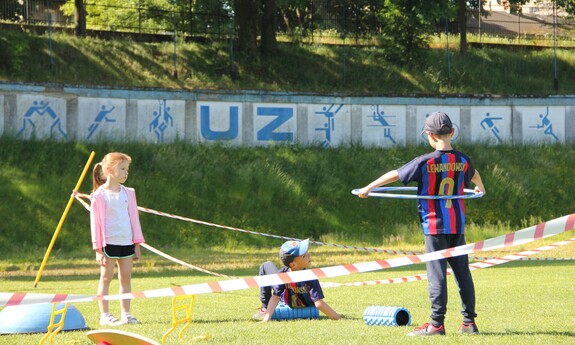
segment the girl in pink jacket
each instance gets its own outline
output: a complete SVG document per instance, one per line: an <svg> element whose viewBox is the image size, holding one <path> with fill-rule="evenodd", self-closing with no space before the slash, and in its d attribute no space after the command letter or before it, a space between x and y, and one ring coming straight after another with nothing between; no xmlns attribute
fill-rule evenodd
<svg viewBox="0 0 575 345"><path fill-rule="evenodd" d="M139 219L135 190L122 185L127 179L131 157L125 154L117 152L107 154L100 163L96 164L93 171L93 182L94 190L91 196L91 208L90 212L91 232L93 248L96 253L96 260L100 267L100 277L97 295L108 295L110 283L113 278L115 265L118 265L118 277L120 284L120 294L131 292L131 276L134 260L139 260L141 256L140 245L144 240ZM138 320L130 314L130 299L123 299L121 303L121 316L120 320L110 314L108 300L98 300L101 315L100 320L101 325L115 326L125 324L138 324Z"/></svg>

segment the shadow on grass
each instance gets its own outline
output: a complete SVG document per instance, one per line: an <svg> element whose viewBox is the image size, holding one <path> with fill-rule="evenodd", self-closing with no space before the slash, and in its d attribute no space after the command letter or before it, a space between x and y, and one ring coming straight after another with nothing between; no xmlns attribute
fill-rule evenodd
<svg viewBox="0 0 575 345"><path fill-rule="evenodd" d="M153 272L139 273L134 271L132 275L132 279L153 278L165 278L200 277L205 277L205 281L226 280L227 278L212 276L201 272L189 270L190 271L179 271L163 270L160 272ZM40 280L39 284L51 282L62 282L63 280L68 281L90 281L99 279L99 272L95 270L94 274L72 274L64 276L62 275L43 275ZM34 282L35 272L34 275L18 276L8 276L2 277L13 281L21 282L28 281L32 284ZM229 274L223 272L219 272L231 276L232 272L228 272Z"/></svg>
<svg viewBox="0 0 575 345"><path fill-rule="evenodd" d="M515 331L507 330L502 332L483 332L482 330L479 336L532 336L537 335L558 336L575 337L575 332L567 331L568 332L560 331Z"/></svg>
<svg viewBox="0 0 575 345"><path fill-rule="evenodd" d="M552 266L557 267L566 266L573 267L574 260L528 260L530 261L524 260L519 260L499 265L492 267L496 269L499 268L508 268L531 267L538 267L545 266L549 267Z"/></svg>
<svg viewBox="0 0 575 345"><path fill-rule="evenodd" d="M204 324L208 324L228 322L233 322L231 323L240 322L252 321L255 323L261 322L259 320L253 319L248 320L244 317L242 318L227 319L217 320L212 319L208 320L204 320L196 318L193 321L193 323ZM354 317L347 315L341 315L342 320L359 321L363 321L363 317ZM275 320L272 322L289 322L307 320L312 320L310 319L285 319L283 320ZM313 320L327 320L332 321L328 317L324 315L320 315L320 317Z"/></svg>

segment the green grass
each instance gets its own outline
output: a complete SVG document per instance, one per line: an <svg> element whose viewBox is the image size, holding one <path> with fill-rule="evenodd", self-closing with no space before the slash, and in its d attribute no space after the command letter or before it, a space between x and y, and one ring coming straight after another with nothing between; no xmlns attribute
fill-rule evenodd
<svg viewBox="0 0 575 345"><path fill-rule="evenodd" d="M277 235L366 246L410 246L422 244L415 201L372 198L365 200L352 196L351 190L365 185L389 170L397 168L415 156L430 150L423 146L386 149L372 149L357 147L344 147L337 149L324 149L317 147L295 147L245 148L189 144L181 142L165 145L128 143L88 144L41 141L23 141L0 137L0 212L3 216L0 234L0 259L45 251L91 151L95 151L97 162L109 151L129 152L133 159L130 177L126 184L136 189L140 206L212 223ZM457 147L469 155L482 175L487 191L485 198L466 201L469 228L468 235L480 240L572 213L572 194L573 180L568 172L575 169L575 152L572 145L502 147L461 145ZM184 247L193 249L217 246L225 250L236 248L274 248L279 240L142 213L141 219L147 241L157 247ZM88 213L78 202L74 201L55 245L55 251L82 252L90 251L90 242ZM88 194L92 187L90 172L79 190Z"/></svg>
<svg viewBox="0 0 575 345"><path fill-rule="evenodd" d="M96 161L112 149L127 152L134 158L128 185L136 188L140 205L179 215L230 226L286 236L307 237L326 242L409 251L423 251L422 237L416 221L416 205L410 200L357 199L349 192L428 149L422 146L389 149L296 147L238 148L177 143L166 145L126 143L88 144L41 141L23 141L0 137L0 215L0 284L2 292L95 294L99 272L90 247L88 213L75 201L36 289L32 287L44 254L72 190L91 151L96 151ZM462 337L454 334L460 322L457 288L451 279L447 324L448 337L440 339L411 339L404 336L412 327L367 327L362 318L366 306L403 306L410 310L414 326L427 321L429 311L426 282L325 289L326 301L346 318L342 320L285 321L259 324L250 319L258 305L258 289L195 296L194 322L180 343L175 333L166 344L197 343L271 344L284 343L287 336L295 337L298 344L434 343L461 344L548 344L569 343L574 337L575 310L569 307L575 290L572 280L575 267L570 261L512 263L474 272L478 305L478 323L483 334L477 337ZM490 238L572 212L572 172L575 164L573 145L498 147L476 145L458 147L469 154L482 174L487 190L486 197L466 202L469 222L468 243ZM267 259L277 261L277 248L283 241L141 214L147 243L190 264L231 276L249 277L255 275L259 264ZM173 264L144 250L144 259L134 267L133 292L223 280ZM144 324L120 327L159 341L171 324L171 299L165 297L134 301L132 311ZM314 268L362 262L392 257L388 255L312 246ZM423 264L328 279L340 283L403 277L424 272ZM572 231L545 240L478 256L501 256L573 237ZM99 329L97 303L75 303L91 329ZM43 334L0 335L0 344L38 344ZM60 333L54 340L59 344L89 344L85 331ZM575 257L574 245L567 245L538 256L569 258ZM80 190L88 193L92 184L89 177ZM213 337L208 341L192 340L201 334ZM111 310L117 313L117 302L112 302ZM117 291L117 279L110 290Z"/></svg>
<svg viewBox="0 0 575 345"><path fill-rule="evenodd" d="M298 344L367 344L371 343L408 344L432 343L453 344L553 344L570 343L574 336L575 309L569 307L575 290L572 280L575 269L571 262L517 262L473 272L477 295L478 326L483 334L473 337L455 335L461 319L458 311L460 306L455 283L449 278L450 297L446 322L447 336L440 339L410 339L405 335L412 327L367 326L363 320L364 309L370 306L403 306L411 312L413 326L422 324L428 320L429 306L426 281L389 285L325 288L326 302L345 317L341 321L332 321L323 316L318 320L293 320L263 324L250 320L259 304L258 289L252 289L213 294L196 295L192 325L184 334L183 341L177 341L177 331L170 335L166 344L189 344L202 343L227 344L284 344L288 338ZM3 292L25 291L39 293L94 294L97 286L98 270L91 257L74 257L55 255L37 288L31 289L36 271L0 273L0 281ZM134 291L138 291L209 282L222 279L175 266L145 251L143 261L136 265L132 282ZM245 277L255 275L259 262L269 259L277 261L277 250L256 251L252 253L225 253L209 250L181 250L171 254L195 265L208 264L220 272ZM122 326L118 329L140 334L160 342L163 334L171 327L171 299L167 297L132 300L132 312L142 321L141 325ZM312 247L312 258L315 267L323 267L336 261L340 264L371 260L379 255ZM425 272L423 264L368 273L351 275L324 280L343 283L402 277ZM73 303L83 315L91 329L105 329L98 324L99 311L96 302ZM0 344L37 344L44 334L0 335ZM84 331L59 333L54 339L56 344L90 344ZM213 338L208 341L192 340L200 335L208 335ZM118 302L111 301L111 311L117 313L119 309ZM117 291L118 283L114 280L110 291Z"/></svg>
<svg viewBox="0 0 575 345"><path fill-rule="evenodd" d="M172 43L149 43L120 40L107 41L95 38L80 39L60 33L52 34L52 54L49 36L5 30L0 32L0 81L34 83L46 83L119 88L148 88L288 91L356 95L467 94L528 95L575 94L575 83L569 82L575 78L575 56L571 48L561 47L557 50L557 72L559 91L553 90L554 63L555 51L551 48L539 50L508 48L471 48L466 56L459 55L456 37L450 37L449 66L444 37L432 40L429 48L423 51L420 58L408 65L397 64L386 59L387 53L383 48L332 45L280 43L278 52L270 56L247 56L238 52L234 52L234 65L238 73L237 78L232 78L228 42L190 43L178 42L176 66L178 78L174 78L174 48ZM482 41L490 40L485 36Z"/></svg>

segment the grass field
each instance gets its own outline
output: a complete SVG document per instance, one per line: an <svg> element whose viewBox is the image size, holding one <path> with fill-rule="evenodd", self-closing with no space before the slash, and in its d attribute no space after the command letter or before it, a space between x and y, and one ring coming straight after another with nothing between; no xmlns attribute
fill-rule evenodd
<svg viewBox="0 0 575 345"><path fill-rule="evenodd" d="M404 344L435 343L450 344L559 344L573 343L575 318L575 286L572 280L575 268L572 261L519 261L474 271L477 299L478 324L482 333L477 336L462 336L455 334L462 317L458 314L459 300L453 279L449 279L450 298L446 323L447 337L414 340L405 336L408 331L428 320L429 310L426 281L386 285L325 288L326 302L345 317L341 321L332 321L321 315L320 320L301 320L279 321L263 324L250 319L259 305L258 290L252 289L221 293L196 295L192 325L185 333L182 341L178 340L176 331L167 339L166 344L212 343L217 344L277 344L291 342L295 344L367 344L371 343ZM32 288L39 264L29 258L11 261L12 270L0 272L0 283L3 292L18 292L83 294L92 295L96 291L98 271L91 257L72 257L54 252L36 290ZM180 249L167 253L189 263L223 274L244 277L255 276L259 264L267 259L278 262L276 250L191 250ZM133 292L216 281L225 279L206 275L175 264L144 250L144 259L136 265L133 280ZM142 325L126 325L118 328L137 333L160 342L163 334L171 327L171 297L132 300L132 313L142 321ZM367 326L363 320L364 309L371 305L386 306L403 306L411 312L412 327ZM313 267L319 267L368 261L391 256L387 255L311 246ZM424 264L327 279L323 281L343 283L397 278L424 273ZM98 323L99 312L96 302L73 303L83 315L90 329L104 329ZM0 344L38 344L43 334L0 335ZM85 331L59 333L55 338L55 344L90 344ZM481 255L502 255L570 238L573 234L570 232L525 246L511 248L495 253L485 252ZM545 256L566 257L574 252L573 244L545 252ZM119 302L111 301L111 312L118 314ZM202 335L211 336L210 340L193 340ZM117 291L118 284L116 279L112 284L111 291Z"/></svg>
<svg viewBox="0 0 575 345"><path fill-rule="evenodd" d="M293 148L240 149L194 146L181 143L166 146L126 144L97 144L89 148L99 152L118 150L129 152L135 160L129 183L138 190L140 205L215 223L284 236L310 237L324 242L422 252L422 237L415 223L415 203L351 198L349 190L371 180L381 172L422 151L421 146L394 150ZM194 323L179 342L176 334L171 335L166 344L212 343L217 344L280 344L289 341L296 344L440 343L455 344L556 344L573 343L575 339L575 285L572 280L575 273L574 261L521 261L473 271L477 293L478 324L482 334L476 337L463 337L455 334L461 320L456 286L451 279L449 308L446 323L448 335L440 339L410 339L405 336L413 327L386 327L367 326L362 319L365 308L372 305L405 307L411 312L413 326L426 322L430 313L426 281L389 285L325 288L326 301L346 318L338 322L327 319L258 323L250 319L259 305L257 289L197 295L194 311ZM0 155L0 212L3 216L0 233L0 291L54 294L94 294L97 286L98 270L89 246L87 212L75 201L37 288L32 287L46 247L90 149L80 144L2 139ZM536 147L466 147L480 167L488 190L486 197L469 202L467 237L469 243L494 237L572 212L572 180L573 147L568 145ZM282 240L228 231L224 232L146 214L141 216L148 243L185 262L230 276L249 277L256 275L260 262L277 259L277 250ZM144 250L144 259L136 265L133 283L133 292L223 280L172 263ZM160 341L171 324L170 297L134 300L132 311L143 323L120 328ZM371 261L391 256L324 247L311 246L313 267L322 267ZM328 279L324 281L345 283L404 277L424 272L424 264ZM495 252L477 253L482 256L501 256L575 237L573 231L547 239ZM43 334L0 335L1 345L38 344ZM99 329L97 303L74 303L82 313L91 329ZM54 338L56 344L89 344L85 331L61 333ZM575 258L575 245L571 244L537 255L546 257ZM193 341L199 335L210 335L212 340ZM111 311L118 313L118 302L112 302ZM110 291L117 291L118 286L115 280Z"/></svg>

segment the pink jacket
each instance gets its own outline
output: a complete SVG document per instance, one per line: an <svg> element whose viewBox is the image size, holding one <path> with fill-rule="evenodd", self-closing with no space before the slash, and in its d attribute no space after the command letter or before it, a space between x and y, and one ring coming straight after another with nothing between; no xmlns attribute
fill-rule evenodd
<svg viewBox="0 0 575 345"><path fill-rule="evenodd" d="M106 246L105 237L105 228L106 206L102 188L99 188L90 195L91 204L90 217L92 242L93 244L93 249L98 249ZM132 230L133 244L144 243L144 239L139 218L135 189L122 186L120 187L125 191L128 198L128 211Z"/></svg>

